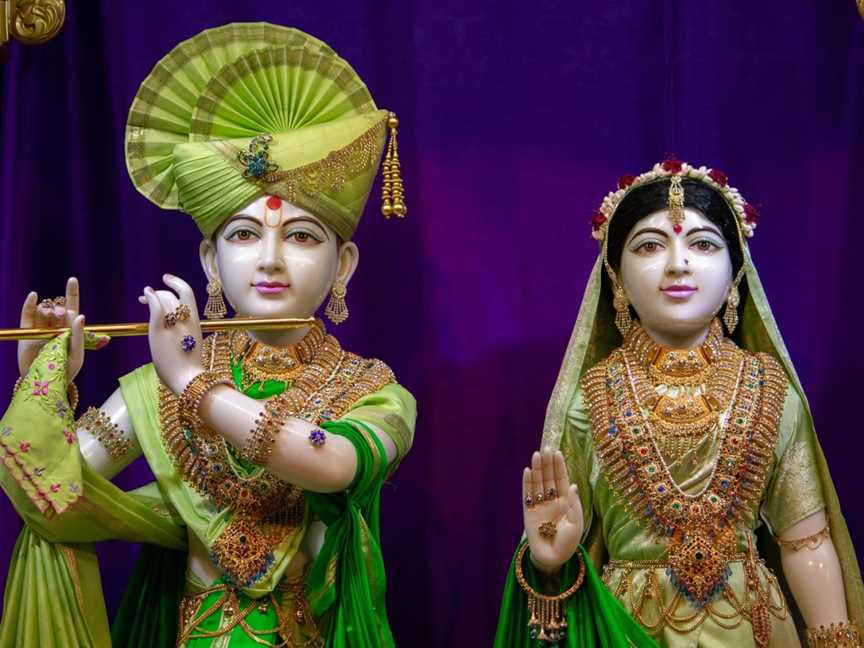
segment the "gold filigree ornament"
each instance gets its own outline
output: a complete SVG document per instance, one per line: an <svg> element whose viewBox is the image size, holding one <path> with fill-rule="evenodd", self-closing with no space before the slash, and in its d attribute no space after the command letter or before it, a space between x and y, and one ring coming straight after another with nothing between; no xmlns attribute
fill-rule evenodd
<svg viewBox="0 0 864 648"><path fill-rule="evenodd" d="M229 582L240 587L247 587L264 577L275 560L274 551L305 519L305 506L301 489L260 468L249 472L240 465L224 439L195 415L181 410L181 401L163 383L159 391L162 444L184 483L207 499L215 509L231 511L230 520L211 547L210 557ZM381 361L365 360L343 350L336 339L326 334L317 324L298 347L297 354L303 363L302 370L283 393L266 401L266 412L275 418L287 411L298 418L317 425L340 416L358 399L394 381L393 373ZM202 366L217 376L230 375L231 341L228 333L217 333L205 340L202 351Z"/></svg>
<svg viewBox="0 0 864 648"><path fill-rule="evenodd" d="M32 45L45 43L57 36L64 25L65 19L65 0L13 0L0 3L0 37L0 46L11 36L25 44Z"/></svg>
<svg viewBox="0 0 864 648"><path fill-rule="evenodd" d="M585 576L585 564L578 550L574 556L579 562L579 571L573 584L565 591L557 595L546 595L538 592L528 583L523 570L523 561L529 546L526 542L517 554L515 561L515 575L518 583L526 594L528 599L529 620L528 625L530 638L545 643L556 644L564 638L568 627L564 605L569 598L581 587Z"/></svg>
<svg viewBox="0 0 864 648"><path fill-rule="evenodd" d="M732 371L735 379L728 407L718 431L718 448L709 480L698 493L690 493L682 489L672 476L660 446L647 400L655 393L642 366L626 344L585 374L583 387L591 416L595 444L611 489L633 515L647 521L656 535L668 547L668 577L679 592L696 607L702 608L725 587L730 573L729 564L736 551L737 530L748 519L760 498L773 454L786 387L786 377L776 360L764 354L752 355L740 350L732 343L726 340L719 361L718 376ZM717 378L708 390L726 390L725 381Z"/></svg>

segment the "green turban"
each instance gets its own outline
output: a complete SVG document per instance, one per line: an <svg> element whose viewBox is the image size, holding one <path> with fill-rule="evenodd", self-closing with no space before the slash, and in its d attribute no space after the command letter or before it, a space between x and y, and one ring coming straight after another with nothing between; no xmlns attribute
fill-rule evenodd
<svg viewBox="0 0 864 648"><path fill-rule="evenodd" d="M395 141L396 115L377 108L368 90L355 71L326 44L298 30L264 23L237 23L205 31L178 45L159 61L140 87L130 109L126 131L126 162L132 182L143 195L162 208L182 210L192 216L202 233L209 237L230 216L263 195L276 195L318 216L344 240L349 240L357 227L374 180L390 127L391 139L384 165L384 212L405 214Z"/></svg>

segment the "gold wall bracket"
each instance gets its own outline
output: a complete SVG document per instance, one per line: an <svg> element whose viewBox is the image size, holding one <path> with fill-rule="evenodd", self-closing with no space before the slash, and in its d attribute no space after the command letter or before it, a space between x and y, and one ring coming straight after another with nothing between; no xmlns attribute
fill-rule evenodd
<svg viewBox="0 0 864 648"><path fill-rule="evenodd" d="M12 38L24 44L33 45L43 44L54 38L61 30L65 20L65 0L0 0L0 48L4 47Z"/></svg>

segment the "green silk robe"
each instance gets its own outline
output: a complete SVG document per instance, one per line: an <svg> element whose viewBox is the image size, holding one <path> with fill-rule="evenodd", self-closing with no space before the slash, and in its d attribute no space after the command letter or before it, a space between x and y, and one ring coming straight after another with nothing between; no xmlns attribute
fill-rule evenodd
<svg viewBox="0 0 864 648"><path fill-rule="evenodd" d="M185 550L188 532L199 533L215 524L200 505L182 491L182 482L160 449L158 413L152 407L158 384L150 364L121 380L121 386L140 441L158 481L128 494L94 472L81 457L74 434L74 419L65 394L66 335L47 345L34 363L0 423L0 445L6 470L0 470L0 484L25 523L15 548L6 583L0 645L24 648L112 646L93 542L110 539L141 542L172 553L148 549L144 555L149 565L139 565L130 584L140 590L128 592L120 611L122 644L143 646L174 646L178 588L182 588ZM358 452L358 472L348 492L333 495L305 494L310 511L328 526L323 548L312 565L306 591L313 612L324 620L322 631L328 646L393 645L384 604L384 574L379 542L379 491L384 479L391 474L412 443L416 411L413 397L398 384L392 383L352 404L340 419L321 425L330 433L347 437ZM397 457L390 465L370 425L389 435L397 449ZM274 572L266 587L241 593L252 598L279 584L279 573Z"/></svg>

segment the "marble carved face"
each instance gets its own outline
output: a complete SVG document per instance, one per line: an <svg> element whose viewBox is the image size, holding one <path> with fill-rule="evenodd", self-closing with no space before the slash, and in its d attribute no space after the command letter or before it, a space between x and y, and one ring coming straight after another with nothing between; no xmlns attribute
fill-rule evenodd
<svg viewBox="0 0 864 648"><path fill-rule="evenodd" d="M344 278L346 261L350 266L348 277L356 264L356 247L352 242L341 246L337 235L319 219L308 212L287 202L263 196L227 220L214 237L215 254L207 240L202 245L202 263L208 268L208 256L214 260L226 300L240 317L308 317L313 315L325 300L337 275ZM348 247L350 251L351 260L345 258Z"/></svg>
<svg viewBox="0 0 864 648"><path fill-rule="evenodd" d="M680 233L676 233L665 209L649 214L637 222L629 232L622 251L620 271L622 286L645 329L678 335L687 334L705 327L719 311L727 298L732 280L732 265L727 243L718 227L696 209L684 208L685 217Z"/></svg>

